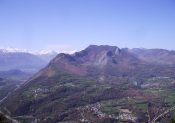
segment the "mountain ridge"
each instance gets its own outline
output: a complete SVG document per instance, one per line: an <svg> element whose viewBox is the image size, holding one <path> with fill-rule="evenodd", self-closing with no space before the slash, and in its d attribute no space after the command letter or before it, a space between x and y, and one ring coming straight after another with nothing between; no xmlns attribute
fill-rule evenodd
<svg viewBox="0 0 175 123"><path fill-rule="evenodd" d="M112 122L120 120L135 123L144 123L147 119L147 109L138 109L139 107L131 106L134 105L142 104L151 110L155 109L154 105L147 107L149 104L153 104L159 100L163 96L156 93L152 89L158 90L161 89L167 93L172 92L168 95L171 95L175 86L174 79L175 71L175 65L174 58L175 54L170 51L158 50L133 50L125 48L117 48L119 47L105 45L101 46L92 45L81 51L71 54L67 54L63 53L59 54L53 59L49 63L46 67L42 69L11 95L2 104L3 110L10 112L12 116L30 115L31 117L30 122L34 120L38 120L43 123L54 123L66 121L71 121L82 122L82 113L84 113L84 117L90 122L94 123L97 122L101 123L107 121L112 123ZM125 120L120 117L122 111L126 115L130 115ZM171 102L166 102L170 105L175 104L175 100ZM113 106L110 108L116 108L116 111L109 109L108 105ZM157 104L164 105L165 103L161 101L161 102ZM126 109L129 114L125 113ZM166 96L170 100L171 97ZM173 59L170 62L169 59ZM110 113L112 113L112 118L110 114Z"/></svg>
<svg viewBox="0 0 175 123"><path fill-rule="evenodd" d="M30 53L24 52L0 52L0 71L7 71L13 69L17 69L28 72L35 72L42 68L43 67L54 57L55 57L56 54L53 54L49 55L51 54L41 55L35 55Z"/></svg>

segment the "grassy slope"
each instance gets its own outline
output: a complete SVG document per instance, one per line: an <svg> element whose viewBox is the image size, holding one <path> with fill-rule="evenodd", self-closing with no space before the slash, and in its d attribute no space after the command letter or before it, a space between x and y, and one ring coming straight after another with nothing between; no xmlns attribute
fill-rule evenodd
<svg viewBox="0 0 175 123"><path fill-rule="evenodd" d="M155 75L164 75L161 71L158 73L151 72L149 71L149 75L145 75L146 70L140 68L141 72L135 71L130 75L134 75L135 78L131 79L127 83L120 85L105 84L99 83L91 79L73 74L68 73L61 71L57 71L57 74L49 78L45 77L38 78L29 83L15 93L15 95L11 95L11 98L8 98L6 106L11 112L13 116L22 116L20 115L35 116L33 117L28 117L28 119L37 118L42 122L71 121L79 121L80 117L81 117L79 111L77 111L77 108L91 104L101 104L100 110L105 113L111 115L117 116L120 112L120 108L125 108L130 110L134 115L138 116L138 121L143 122L147 120L147 113L148 103L152 103L157 102L161 99L166 96L166 100L169 106L170 107L174 105L174 96L173 83L174 79L172 76L172 72L167 70L168 72L165 74L170 76L170 78L163 78L155 79ZM165 103L162 101L156 105L161 105ZM133 82L137 81L139 85L134 85ZM94 117L89 113L87 112L88 117ZM148 85L146 87L142 87L143 83ZM170 84L164 84L168 82ZM152 69L157 69L156 67ZM23 117L22 119L27 119ZM140 79L139 77L143 77Z"/></svg>
<svg viewBox="0 0 175 123"><path fill-rule="evenodd" d="M82 106L88 105L89 104L98 102L102 100L105 100L115 98L119 98L121 95L121 91L120 93L119 88L115 88L111 87L108 85L98 83L93 80L83 77L72 74L70 74L63 72L58 72L56 75L47 79L39 80L41 81L34 80L32 86L28 85L26 85L25 89L19 90L18 91L15 95L11 95L11 98L8 98L8 100L9 104L6 105L13 115L17 116L22 115L31 115L35 116L40 119L50 119L56 121L60 121L66 118L71 120L72 116L64 116L64 113L69 112L75 111L76 113L76 108ZM79 115L75 114L78 119ZM13 102L9 101L13 99ZM22 95L21 91L23 91Z"/></svg>

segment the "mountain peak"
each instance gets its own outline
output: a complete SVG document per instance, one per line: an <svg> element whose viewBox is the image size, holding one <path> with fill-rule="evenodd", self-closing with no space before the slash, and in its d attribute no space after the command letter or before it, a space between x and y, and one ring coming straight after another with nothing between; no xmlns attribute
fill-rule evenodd
<svg viewBox="0 0 175 123"><path fill-rule="evenodd" d="M103 45L90 45L84 50L89 49L97 49L106 50L119 49L117 46Z"/></svg>
<svg viewBox="0 0 175 123"><path fill-rule="evenodd" d="M121 51L121 49L116 46L102 45L91 45L89 46L83 50L79 52L76 52L74 55L78 57L88 56L86 55L91 56L92 56L100 54L105 54L110 55L114 54L112 55L117 54L119 54Z"/></svg>

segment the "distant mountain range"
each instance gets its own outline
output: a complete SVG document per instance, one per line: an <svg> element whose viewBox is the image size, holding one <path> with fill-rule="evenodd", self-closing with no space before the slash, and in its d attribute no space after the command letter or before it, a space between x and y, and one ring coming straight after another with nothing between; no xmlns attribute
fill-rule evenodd
<svg viewBox="0 0 175 123"><path fill-rule="evenodd" d="M25 49L13 48L7 47L9 48L0 48L0 52L9 53L27 53L37 55L44 55L53 54L57 54L61 52L62 54L63 52L66 53L71 54L75 52L77 50L58 50L60 51L56 50L47 49L41 50L29 50Z"/></svg>
<svg viewBox="0 0 175 123"><path fill-rule="evenodd" d="M30 73L26 73L22 71L18 70L13 69L15 70L1 71L0 72L0 78L6 78L16 80L20 80L29 78L29 77L33 75Z"/></svg>
<svg viewBox="0 0 175 123"><path fill-rule="evenodd" d="M7 47L9 48L0 48L0 51L6 53L18 53L16 52L21 53L21 52L26 53L35 54L38 55L51 54L58 53L56 51L52 50L39 50L37 51L24 49L14 48Z"/></svg>
<svg viewBox="0 0 175 123"><path fill-rule="evenodd" d="M140 123L145 123L155 118L157 114L154 112L162 112L166 109L170 108L175 105L174 95L175 83L175 51L170 51L162 49L131 49L123 48L121 49L115 46L101 45L102 46L92 45L83 50L72 55L63 53L59 54L53 59L50 62L46 67L41 70L27 81L17 90L8 97L2 104L2 110L20 121L30 122L35 121L43 123L74 122L107 123L123 122Z"/></svg>
<svg viewBox="0 0 175 123"><path fill-rule="evenodd" d="M55 52L43 54L35 54L29 53L24 51L24 52L21 51L1 49L0 52L0 71L6 71L14 69L16 69L27 72L35 72L37 71L46 65L52 58L56 56L57 53Z"/></svg>

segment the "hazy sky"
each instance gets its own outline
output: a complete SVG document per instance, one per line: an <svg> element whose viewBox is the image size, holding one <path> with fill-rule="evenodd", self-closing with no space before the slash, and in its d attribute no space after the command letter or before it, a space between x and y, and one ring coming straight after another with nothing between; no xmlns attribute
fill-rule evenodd
<svg viewBox="0 0 175 123"><path fill-rule="evenodd" d="M75 49L79 50L84 48L90 44L105 44L131 48L135 47L154 48L158 48L175 49L175 0L0 0L0 47L12 47L32 50L41 49L73 50Z"/></svg>

